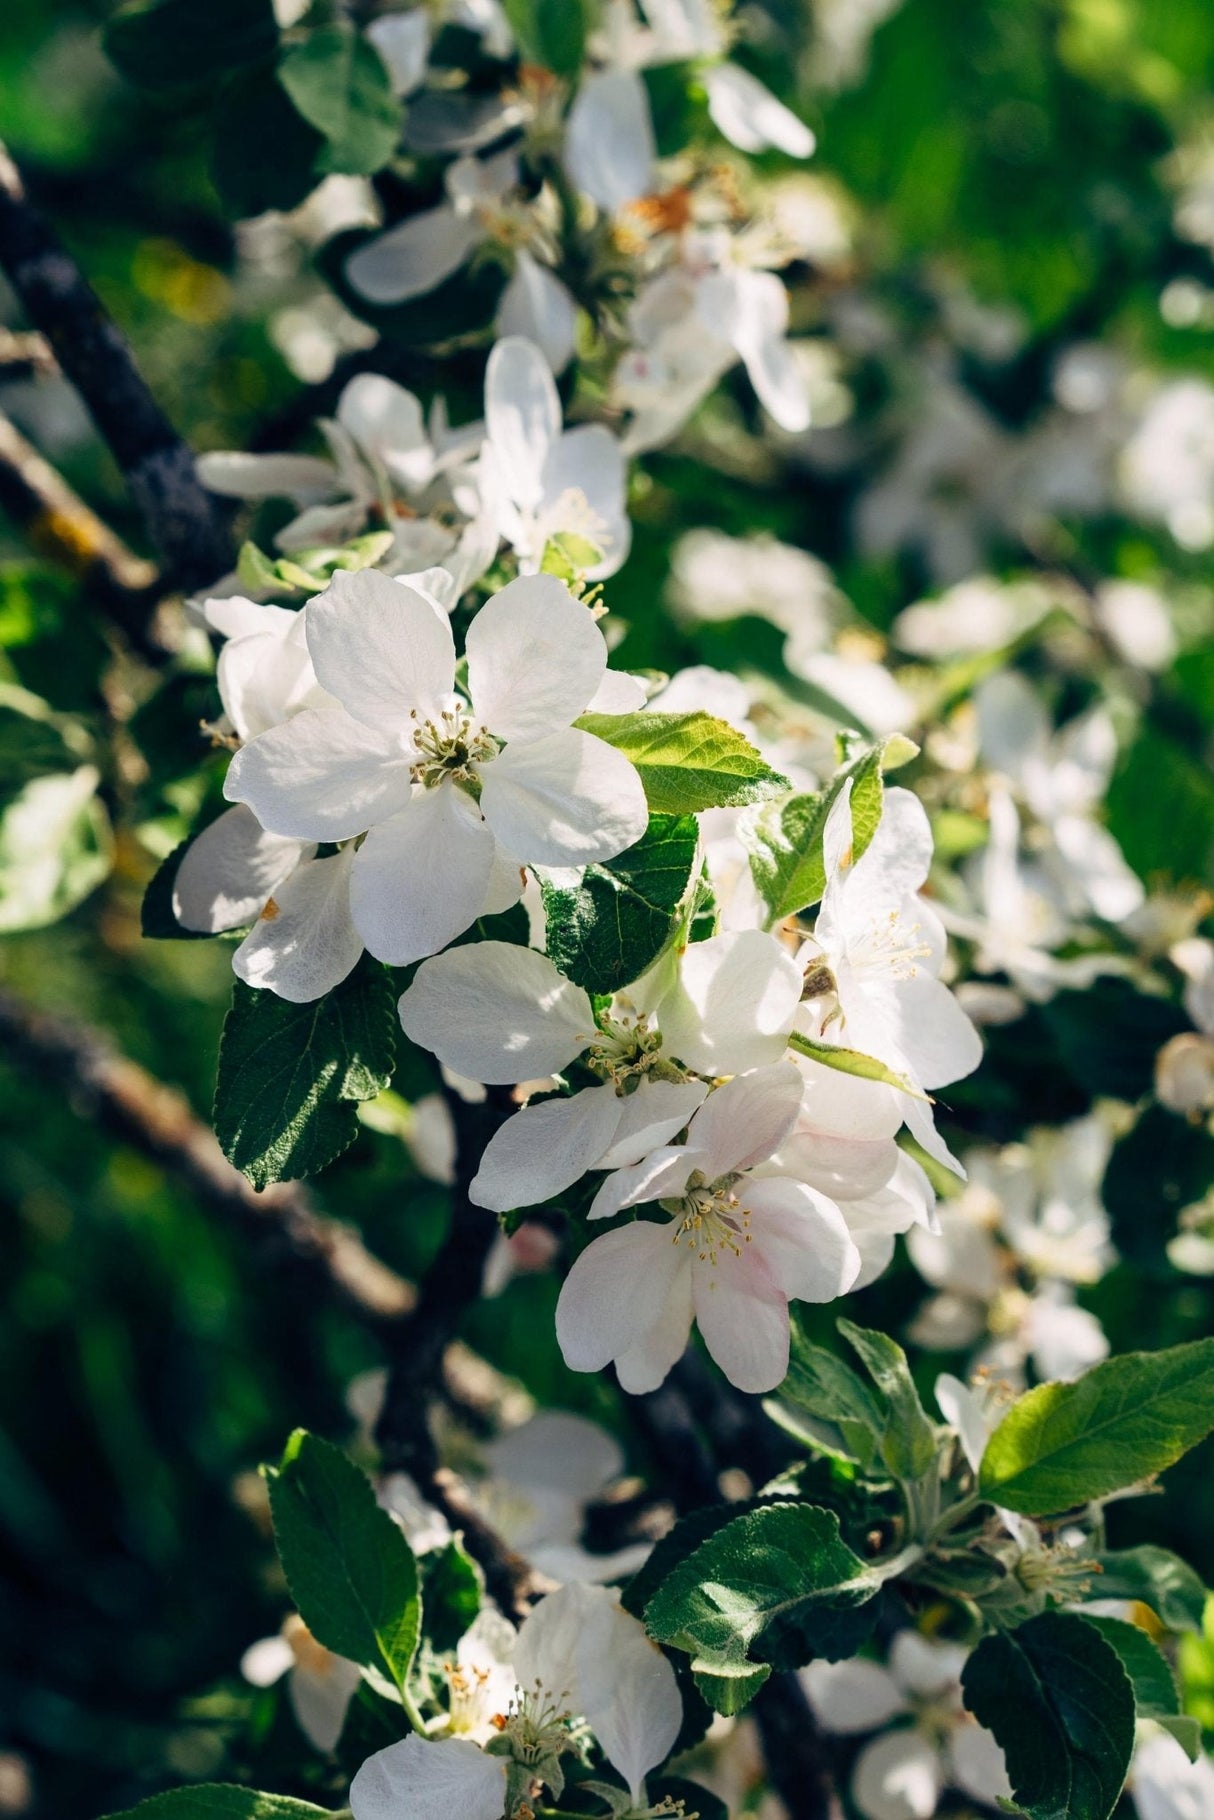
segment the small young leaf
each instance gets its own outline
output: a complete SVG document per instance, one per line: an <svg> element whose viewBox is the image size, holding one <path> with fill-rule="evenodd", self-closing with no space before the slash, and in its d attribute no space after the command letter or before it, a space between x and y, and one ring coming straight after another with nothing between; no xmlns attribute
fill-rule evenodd
<svg viewBox="0 0 1214 1820"><path fill-rule="evenodd" d="M886 1425L885 1410L854 1372L833 1354L806 1341L795 1313L792 1322L789 1372L776 1394L763 1405L775 1421L816 1450L867 1469L872 1463Z"/></svg>
<svg viewBox="0 0 1214 1820"><path fill-rule="evenodd" d="M1011 1632L987 1637L969 1657L961 1678L965 1705L1002 1745L1017 1804L1034 1820L1109 1820L1122 1789L1133 1748L1135 1713L1133 1686L1114 1647L1088 1621L1076 1615L1050 1611L1032 1619Z"/></svg>
<svg viewBox="0 0 1214 1820"><path fill-rule="evenodd" d="M762 800L788 789L788 781L772 770L746 739L731 726L702 712L668 714L641 711L618 715L586 714L575 724L624 752L640 774L651 812L680 815L718 806L740 806Z"/></svg>
<svg viewBox="0 0 1214 1820"><path fill-rule="evenodd" d="M1201 1634L1208 1592L1198 1574L1185 1561L1163 1548L1148 1543L1137 1547L1100 1554L1096 1558L1101 1571L1097 1587L1101 1598L1137 1600L1149 1606L1169 1630Z"/></svg>
<svg viewBox="0 0 1214 1820"><path fill-rule="evenodd" d="M673 931L675 910L686 892L697 850L699 828L693 816L653 815L643 839L604 865L589 865L580 884L571 890L542 884L549 956L561 972L588 991L609 994L637 979L659 954Z"/></svg>
<svg viewBox="0 0 1214 1820"><path fill-rule="evenodd" d="M133 1808L107 1816L103 1820L313 1820L332 1811L305 1801L226 1784L200 1784L171 1790L148 1798Z"/></svg>
<svg viewBox="0 0 1214 1820"><path fill-rule="evenodd" d="M128 80L151 89L201 85L232 71L272 57L278 45L278 28L271 0L147 0L121 9L108 21L103 37L104 49Z"/></svg>
<svg viewBox="0 0 1214 1820"><path fill-rule="evenodd" d="M984 1499L1028 1515L1054 1514L1135 1484L1167 1468L1214 1429L1214 1338L1153 1353L1129 1353L1105 1361L1074 1382L1043 1384L1017 1400L991 1436L981 1464L979 1489Z"/></svg>
<svg viewBox="0 0 1214 1820"><path fill-rule="evenodd" d="M899 1345L883 1333L858 1327L841 1318L837 1327L861 1359L888 1406L880 1445L882 1456L889 1470L899 1479L914 1481L928 1472L939 1450L935 1430L923 1409L904 1354Z"/></svg>
<svg viewBox="0 0 1214 1820"><path fill-rule="evenodd" d="M749 855L752 876L773 923L819 902L826 885L823 839L827 818L849 778L852 784L853 859L859 859L875 834L882 813L884 747L869 749L840 770L824 791L811 795L798 794L763 808L739 830Z"/></svg>
<svg viewBox="0 0 1214 1820"><path fill-rule="evenodd" d="M327 143L320 167L330 172L369 175L381 169L393 156L399 139L403 115L402 104L394 94L387 69L373 45L348 20L318 29L289 49L279 65L279 79L301 116L324 136Z"/></svg>
<svg viewBox="0 0 1214 1820"><path fill-rule="evenodd" d="M585 0L504 0L504 9L512 29L527 59L540 64L567 79L575 77L581 69L585 54L586 22Z"/></svg>
<svg viewBox="0 0 1214 1820"><path fill-rule="evenodd" d="M321 1645L363 1667L374 1668L401 1687L408 1674L419 1639L421 1607L417 1565L401 1527L378 1505L370 1482L339 1448L300 1429L291 1437L279 1468L266 1471L275 1539L291 1595L306 1625Z"/></svg>
<svg viewBox="0 0 1214 1820"><path fill-rule="evenodd" d="M874 1597L880 1578L841 1540L837 1515L807 1504L780 1502L761 1507L726 1523L686 1557L664 1581L645 1606L645 1626L656 1640L689 1652L700 1691L720 1711L736 1711L751 1698L773 1667L787 1669L802 1665L816 1654L852 1654L858 1643L852 1626L837 1621Z"/></svg>
<svg viewBox="0 0 1214 1820"><path fill-rule="evenodd" d="M389 1084L395 1051L394 995L386 972L365 958L347 979L323 999L298 1005L237 982L221 1040L214 1112L215 1131L227 1157L260 1189L272 1182L317 1173L353 1142L358 1130L355 1104L372 1098Z"/></svg>

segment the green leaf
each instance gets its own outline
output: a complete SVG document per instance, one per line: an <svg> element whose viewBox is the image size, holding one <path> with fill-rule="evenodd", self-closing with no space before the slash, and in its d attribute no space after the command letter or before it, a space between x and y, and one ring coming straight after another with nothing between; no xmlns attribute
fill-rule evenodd
<svg viewBox="0 0 1214 1820"><path fill-rule="evenodd" d="M861 857L877 831L883 807L883 746L863 752L836 775L824 791L811 795L799 794L766 806L739 831L749 855L752 877L774 923L819 902L826 885L823 839L827 818L849 779L852 785L853 862Z"/></svg>
<svg viewBox="0 0 1214 1820"><path fill-rule="evenodd" d="M638 978L661 952L675 928L675 912L687 889L697 851L699 826L693 816L653 815L641 840L606 864L588 866L579 885L569 890L542 883L548 955L563 974L590 992L610 994Z"/></svg>
<svg viewBox="0 0 1214 1820"><path fill-rule="evenodd" d="M229 1784L202 1784L168 1791L143 1801L133 1808L107 1816L103 1820L311 1820L332 1811L298 1799L263 1793Z"/></svg>
<svg viewBox="0 0 1214 1820"><path fill-rule="evenodd" d="M483 1593L483 1575L456 1537L440 1549L431 1550L420 1561L426 1638L437 1652L453 1650L471 1625L481 1608Z"/></svg>
<svg viewBox="0 0 1214 1820"><path fill-rule="evenodd" d="M1133 1748L1135 1715L1133 1686L1114 1647L1087 1620L1074 1615L1048 1611L1008 1633L987 1637L969 1657L961 1678L966 1707L995 1735L1004 1752L1016 1802L1034 1820L1108 1820L1121 1793Z"/></svg>
<svg viewBox="0 0 1214 1820"><path fill-rule="evenodd" d="M387 974L367 958L331 994L311 1003L297 1005L237 981L221 1041L214 1113L215 1131L227 1157L260 1189L272 1182L317 1173L352 1143L359 1129L354 1105L372 1098L390 1083L395 1049L395 1019L392 989Z"/></svg>
<svg viewBox="0 0 1214 1820"><path fill-rule="evenodd" d="M329 172L370 175L382 168L396 152L403 118L403 106L393 92L388 72L375 47L348 21L317 29L287 51L279 66L279 80L302 117L322 134L328 143L320 167Z"/></svg>
<svg viewBox="0 0 1214 1820"><path fill-rule="evenodd" d="M827 1067L865 1079L883 1082L922 1101L927 1097L908 1077L900 1074L875 1058L844 1046L807 1037L795 1029L788 1037L789 1045L805 1056Z"/></svg>
<svg viewBox="0 0 1214 1820"><path fill-rule="evenodd" d="M104 49L123 75L136 84L152 89L201 85L240 68L273 57L278 45L278 28L271 0L143 0L138 4L121 8L107 23L103 37Z"/></svg>
<svg viewBox="0 0 1214 1820"><path fill-rule="evenodd" d="M222 87L215 109L212 176L227 213L237 218L253 217L272 209L289 210L304 200L318 184L318 162L325 145L324 137L303 119L286 94L273 67L267 65L240 73Z"/></svg>
<svg viewBox="0 0 1214 1820"><path fill-rule="evenodd" d="M886 1411L881 1443L881 1454L890 1471L901 1480L920 1479L931 1467L939 1451L935 1428L925 1413L910 1374L905 1353L890 1337L876 1331L863 1329L842 1318L836 1326L857 1353L886 1402Z"/></svg>
<svg viewBox="0 0 1214 1820"><path fill-rule="evenodd" d="M95 766L83 765L70 773L37 776L0 812L0 934L45 927L73 910L109 875L113 862L113 838L105 809L96 794L100 778Z"/></svg>
<svg viewBox="0 0 1214 1820"><path fill-rule="evenodd" d="M788 781L772 770L746 739L731 726L702 712L667 714L640 711L621 715L586 714L574 724L623 751L639 771L651 812L680 815L718 806L741 806L765 799L788 789Z"/></svg>
<svg viewBox="0 0 1214 1820"><path fill-rule="evenodd" d="M1128 1353L1101 1363L1073 1383L1051 1383L1036 1387L1012 1406L989 1440L981 1465L979 1488L983 1498L1030 1516L1056 1513L1135 1484L1165 1469L1214 1429L1214 1337L1155 1353Z"/></svg>
<svg viewBox="0 0 1214 1820"><path fill-rule="evenodd" d="M886 1412L856 1374L833 1354L805 1339L799 1318L794 1311L791 1326L790 1368L778 1392L763 1405L768 1414L789 1432L819 1452L860 1465L863 1470L871 1466L886 1425Z"/></svg>
<svg viewBox="0 0 1214 1820"><path fill-rule="evenodd" d="M291 1436L279 1468L266 1470L276 1544L293 1601L309 1630L323 1646L363 1667L377 1669L399 1687L404 1687L420 1635L421 1604L417 1565L401 1527L378 1504L370 1481L339 1448L300 1429Z"/></svg>
<svg viewBox="0 0 1214 1820"><path fill-rule="evenodd" d="M645 1625L655 1640L690 1653L698 1687L718 1711L736 1712L751 1698L771 1670L799 1667L818 1653L832 1654L832 1642L843 1641L843 1654L855 1651L854 1633L838 1640L832 1619L874 1598L880 1579L841 1539L837 1515L804 1503L774 1503L727 1522L680 1563L645 1605Z"/></svg>
<svg viewBox="0 0 1214 1820"><path fill-rule="evenodd" d="M1095 1557L1102 1572L1095 1588L1101 1598L1137 1600L1149 1606L1169 1630L1201 1634L1207 1590L1198 1574L1184 1561L1166 1549L1149 1544L1132 1548L1106 1552Z"/></svg>
<svg viewBox="0 0 1214 1820"><path fill-rule="evenodd" d="M1084 1620L1094 1627L1116 1651L1132 1684L1137 1718L1156 1722L1174 1735L1194 1760L1200 1745L1200 1726L1182 1713L1178 1688L1171 1667L1152 1639L1137 1625L1119 1619L1083 1613Z"/></svg>
<svg viewBox="0 0 1214 1820"><path fill-rule="evenodd" d="M504 9L513 32L526 58L543 65L558 75L570 80L579 73L584 59L587 26L585 0L505 0Z"/></svg>

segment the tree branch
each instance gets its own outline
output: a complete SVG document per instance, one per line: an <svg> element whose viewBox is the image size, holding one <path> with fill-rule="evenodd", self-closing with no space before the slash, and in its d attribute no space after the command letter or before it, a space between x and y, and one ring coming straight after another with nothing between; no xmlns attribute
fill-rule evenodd
<svg viewBox="0 0 1214 1820"><path fill-rule="evenodd" d="M38 333L0 329L0 383L40 376L49 376L58 372L57 363L46 339Z"/></svg>
<svg viewBox="0 0 1214 1820"><path fill-rule="evenodd" d="M164 591L154 565L133 554L26 440L7 416L0 413L0 506L26 535L33 549L79 579L140 653L161 662L169 652L168 640L156 629L155 608Z"/></svg>
<svg viewBox="0 0 1214 1820"><path fill-rule="evenodd" d="M64 374L79 392L123 472L150 539L163 560L171 584L185 588L209 586L231 566L231 542L219 507L198 481L193 456L153 398L137 368L128 345L103 308L98 297L46 219L28 202L19 172L5 149L0 145L0 261L32 325L46 338Z"/></svg>
<svg viewBox="0 0 1214 1820"><path fill-rule="evenodd" d="M335 1290L362 1316L380 1323L396 1321L416 1304L416 1290L372 1255L354 1230L318 1214L306 1189L296 1183L281 1183L259 1193L226 1159L210 1130L196 1117L181 1093L163 1084L116 1049L97 1030L34 1009L9 990L0 987L0 1037L7 1060L65 1088L73 1107L176 1174L200 1200L331 1294Z"/></svg>

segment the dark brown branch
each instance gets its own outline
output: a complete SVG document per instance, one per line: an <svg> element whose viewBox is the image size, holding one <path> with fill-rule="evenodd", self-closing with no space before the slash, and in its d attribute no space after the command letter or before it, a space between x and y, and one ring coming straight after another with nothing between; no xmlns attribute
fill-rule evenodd
<svg viewBox="0 0 1214 1820"><path fill-rule="evenodd" d="M302 1185L282 1183L260 1193L226 1160L210 1130L196 1117L182 1095L118 1052L103 1035L87 1027L37 1010L6 989L0 987L0 1044L7 1060L65 1088L72 1106L175 1174L204 1203L330 1294L335 1290L364 1317L380 1322L397 1320L416 1303L416 1290L370 1254L356 1231L320 1216Z"/></svg>
<svg viewBox="0 0 1214 1820"><path fill-rule="evenodd" d="M138 651L161 662L168 653L168 642L157 629L154 610L164 592L155 566L134 555L26 440L7 417L0 413L0 507L26 535L33 549L79 579Z"/></svg>
<svg viewBox="0 0 1214 1820"><path fill-rule="evenodd" d="M172 584L186 588L205 587L220 577L231 565L231 544L221 509L198 481L193 456L153 398L137 368L128 345L103 308L97 296L47 220L28 202L19 171L0 145L0 261L33 327L46 338L65 376L76 387L125 476L133 498Z"/></svg>
<svg viewBox="0 0 1214 1820"><path fill-rule="evenodd" d="M527 1560L509 1547L480 1513L459 1476L449 1468L439 1466L427 1478L424 1486L427 1498L440 1510L453 1530L461 1530L466 1549L484 1572L486 1590L506 1616L517 1622L525 1618L533 1603L546 1592L554 1589L555 1584L533 1568Z"/></svg>
<svg viewBox="0 0 1214 1820"><path fill-rule="evenodd" d="M760 1690L753 1707L771 1785L783 1800L791 1820L843 1820L843 1807L835 1790L829 1754L806 1696L795 1674L773 1674Z"/></svg>

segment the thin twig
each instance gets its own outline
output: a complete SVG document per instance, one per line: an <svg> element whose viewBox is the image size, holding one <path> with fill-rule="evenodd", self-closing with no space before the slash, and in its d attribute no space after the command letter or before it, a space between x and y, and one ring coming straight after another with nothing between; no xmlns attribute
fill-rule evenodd
<svg viewBox="0 0 1214 1820"><path fill-rule="evenodd" d="M203 587L217 580L231 565L231 544L221 509L198 481L193 455L157 404L137 368L130 349L76 263L45 218L28 202L21 176L7 151L0 145L0 261L33 327L46 338L65 376L74 384L123 472L151 542L163 560L171 583L186 588Z"/></svg>
<svg viewBox="0 0 1214 1820"><path fill-rule="evenodd" d="M155 566L132 553L24 437L6 415L0 414L0 506L26 534L33 549L79 579L140 653L161 661L168 653L168 640L158 630L153 610L164 592Z"/></svg>
<svg viewBox="0 0 1214 1820"><path fill-rule="evenodd" d="M35 377L47 377L58 372L58 366L49 344L41 334L0 329L0 384Z"/></svg>
<svg viewBox="0 0 1214 1820"><path fill-rule="evenodd" d="M515 1621L524 1619L533 1603L556 1584L541 1574L523 1557L510 1548L479 1511L460 1477L451 1468L437 1467L425 1481L425 1495L441 1512L452 1529L461 1531L467 1551L479 1564L484 1574L486 1589L506 1616Z"/></svg>
<svg viewBox="0 0 1214 1820"><path fill-rule="evenodd" d="M416 1289L368 1252L355 1230L319 1215L306 1189L296 1183L280 1183L260 1193L228 1162L211 1132L195 1115L183 1096L116 1050L104 1036L87 1026L34 1009L8 989L0 988L0 1042L9 1063L32 1070L66 1088L71 1105L176 1174L204 1202L331 1292L335 1290L364 1317L379 1322L398 1320L416 1304Z"/></svg>

